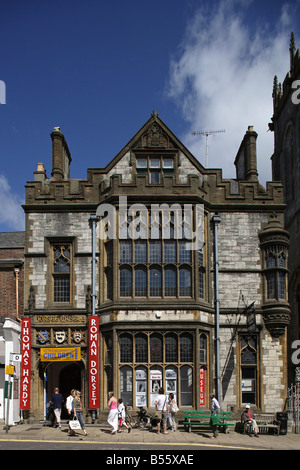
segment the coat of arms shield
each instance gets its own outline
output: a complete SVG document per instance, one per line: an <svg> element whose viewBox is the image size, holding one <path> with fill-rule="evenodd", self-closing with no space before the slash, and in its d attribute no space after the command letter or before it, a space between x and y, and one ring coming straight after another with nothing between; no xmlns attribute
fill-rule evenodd
<svg viewBox="0 0 300 470"><path fill-rule="evenodd" d="M73 338L74 342L79 343L82 341L82 332L78 331L75 331L73 334Z"/></svg>
<svg viewBox="0 0 300 470"><path fill-rule="evenodd" d="M61 344L62 343L65 341L66 335L65 331L58 331L56 332L55 333L55 338L57 342Z"/></svg>

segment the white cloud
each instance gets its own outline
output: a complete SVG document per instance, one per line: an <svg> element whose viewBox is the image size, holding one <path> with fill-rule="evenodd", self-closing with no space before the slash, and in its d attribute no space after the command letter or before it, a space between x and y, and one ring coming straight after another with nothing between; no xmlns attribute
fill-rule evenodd
<svg viewBox="0 0 300 470"><path fill-rule="evenodd" d="M24 230L25 222L24 213L21 205L23 202L19 197L19 196L13 193L5 176L0 174L0 221L1 231L17 231Z"/></svg>
<svg viewBox="0 0 300 470"><path fill-rule="evenodd" d="M259 179L262 184L271 179L271 165L270 158L273 152L274 135L267 129L273 113L272 93L274 74L282 81L289 70L289 44L291 29L291 12L288 5L283 5L276 25L271 25L266 22L256 27L247 23L246 8L249 2L244 2L244 6L233 1L221 1L214 7L198 11L189 25L180 48L179 57L172 60L168 95L177 102L188 124L189 130L180 138L204 166L205 162L205 136L191 136L192 131L225 129L225 133L213 134L208 138L208 166L212 168L222 168L224 178L235 178L234 160L240 144L249 125L253 125L258 134L257 145L257 154Z"/></svg>

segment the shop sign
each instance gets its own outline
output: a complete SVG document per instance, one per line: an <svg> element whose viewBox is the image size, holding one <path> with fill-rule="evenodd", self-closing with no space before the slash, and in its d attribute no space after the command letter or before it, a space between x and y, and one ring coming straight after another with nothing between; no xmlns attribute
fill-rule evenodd
<svg viewBox="0 0 300 470"><path fill-rule="evenodd" d="M9 365L7 366L6 367L6 374L9 375L14 375L15 369L13 365Z"/></svg>
<svg viewBox="0 0 300 470"><path fill-rule="evenodd" d="M200 406L205 406L205 371L204 369L200 369Z"/></svg>
<svg viewBox="0 0 300 470"><path fill-rule="evenodd" d="M31 318L27 319L23 319L21 325L21 354L22 358L21 363L20 391L20 409L25 410L30 410L30 392L31 370Z"/></svg>
<svg viewBox="0 0 300 470"><path fill-rule="evenodd" d="M89 316L89 331L88 329L89 339L88 343L89 345L89 409L95 409L99 408L99 317L95 315Z"/></svg>
<svg viewBox="0 0 300 470"><path fill-rule="evenodd" d="M47 361L53 361L57 362L66 361L77 361L81 360L81 351L80 347L67 347L65 348L41 348L40 351L40 360L44 362Z"/></svg>

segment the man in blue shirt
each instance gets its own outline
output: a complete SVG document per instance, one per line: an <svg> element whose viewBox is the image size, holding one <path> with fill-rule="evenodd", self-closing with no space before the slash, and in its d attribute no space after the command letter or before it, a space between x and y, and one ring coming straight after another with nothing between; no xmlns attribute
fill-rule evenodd
<svg viewBox="0 0 300 470"><path fill-rule="evenodd" d="M54 389L54 393L52 394L51 401L52 405L53 403L54 412L56 420L56 428L57 426L60 430L61 428L61 414L62 404L64 400L62 395L59 393L59 389L57 387Z"/></svg>

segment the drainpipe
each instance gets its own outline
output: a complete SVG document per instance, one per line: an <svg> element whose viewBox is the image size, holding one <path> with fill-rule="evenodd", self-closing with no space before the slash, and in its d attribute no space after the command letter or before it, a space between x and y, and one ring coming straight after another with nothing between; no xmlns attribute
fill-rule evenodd
<svg viewBox="0 0 300 470"><path fill-rule="evenodd" d="M95 215L92 215L89 220L92 226L92 295L91 293L92 301L92 315L95 315L95 302L96 298L95 287L95 278L96 258L96 242L95 238L96 232L96 226L97 222L99 219L99 217Z"/></svg>
<svg viewBox="0 0 300 470"><path fill-rule="evenodd" d="M220 404L220 346L219 323L219 270L218 247L218 224L222 221L216 212L212 219L214 226L214 247L215 269L215 327L216 361L216 398Z"/></svg>
<svg viewBox="0 0 300 470"><path fill-rule="evenodd" d="M19 275L20 269L18 268L14 268L15 277L16 281L16 317L17 321L21 321L19 319Z"/></svg>

